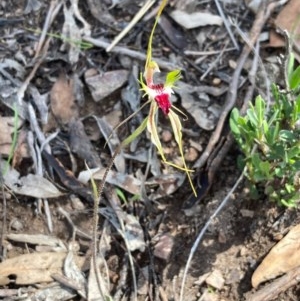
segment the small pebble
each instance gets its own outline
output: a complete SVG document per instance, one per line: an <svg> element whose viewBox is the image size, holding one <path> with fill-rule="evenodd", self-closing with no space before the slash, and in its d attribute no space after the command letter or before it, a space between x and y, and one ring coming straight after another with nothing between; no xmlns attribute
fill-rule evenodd
<svg viewBox="0 0 300 301"><path fill-rule="evenodd" d="M71 201L72 209L75 210L81 211L85 209L85 206L84 205L79 198L73 195L70 196Z"/></svg>
<svg viewBox="0 0 300 301"><path fill-rule="evenodd" d="M221 81L221 79L219 78L214 78L212 82L214 86L216 86L220 85Z"/></svg>
<svg viewBox="0 0 300 301"><path fill-rule="evenodd" d="M211 273L206 273L202 275L198 278L199 279L195 281L194 284L197 285L201 286L206 280L207 278L210 274Z"/></svg>
<svg viewBox="0 0 300 301"><path fill-rule="evenodd" d="M242 246L240 250L240 256L243 257L247 255L248 253L248 249L244 246Z"/></svg>
<svg viewBox="0 0 300 301"><path fill-rule="evenodd" d="M159 258L167 261L169 258L174 245L174 237L171 235L167 233L162 235L161 235L157 244L155 245L153 255Z"/></svg>
<svg viewBox="0 0 300 301"><path fill-rule="evenodd" d="M226 284L228 284L239 283L243 276L243 274L239 269L235 268L229 272L226 276Z"/></svg>
<svg viewBox="0 0 300 301"><path fill-rule="evenodd" d="M206 278L205 282L209 285L219 290L221 290L223 288L225 281L221 272L222 271L216 270L215 270Z"/></svg>
<svg viewBox="0 0 300 301"><path fill-rule="evenodd" d="M218 241L219 243L223 243L223 244L227 242L226 235L224 231L225 230L220 229L219 232L218 237Z"/></svg>
<svg viewBox="0 0 300 301"><path fill-rule="evenodd" d="M90 68L92 69L88 69L85 73L85 76L88 77L96 76L98 73L98 71L94 68Z"/></svg>
<svg viewBox="0 0 300 301"><path fill-rule="evenodd" d="M172 133L168 130L163 130L162 135L161 133L162 140L163 142L167 142L171 141L173 137Z"/></svg>
<svg viewBox="0 0 300 301"><path fill-rule="evenodd" d="M277 233L274 233L273 235L273 239L276 241L281 241L279 240L283 239L284 236L283 233L279 233L281 232Z"/></svg>
<svg viewBox="0 0 300 301"><path fill-rule="evenodd" d="M233 69L236 69L237 65L236 61L230 60L229 61L229 67Z"/></svg>
<svg viewBox="0 0 300 301"><path fill-rule="evenodd" d="M17 219L16 219L12 221L11 224L11 228L14 230L19 231L23 229L23 225L21 221Z"/></svg>
<svg viewBox="0 0 300 301"><path fill-rule="evenodd" d="M184 156L186 161L189 162L195 161L198 157L198 153L196 149L192 147L188 148L188 149Z"/></svg>
<svg viewBox="0 0 300 301"><path fill-rule="evenodd" d="M254 211L246 209L241 209L240 212L243 218L244 217L248 217L253 218L254 214Z"/></svg>

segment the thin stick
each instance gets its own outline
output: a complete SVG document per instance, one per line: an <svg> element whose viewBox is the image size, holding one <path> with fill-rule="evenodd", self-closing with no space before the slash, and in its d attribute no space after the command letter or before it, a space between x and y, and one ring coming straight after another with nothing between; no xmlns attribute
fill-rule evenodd
<svg viewBox="0 0 300 301"><path fill-rule="evenodd" d="M231 30L229 22L228 22L226 17L219 2L219 0L215 0L215 3L223 21L227 31L236 50L239 50L239 46L238 43L237 43L232 31Z"/></svg>
<svg viewBox="0 0 300 301"><path fill-rule="evenodd" d="M146 54L139 52L134 50L128 49L128 47L115 46L111 51L111 52L126 55L130 57L138 60L145 61L146 59ZM106 49L106 48L111 44L106 41L99 39L92 38L85 35L82 39L87 42L91 43L95 46ZM171 71L177 69L184 69L178 65L156 58L154 58L154 59L160 67L166 70Z"/></svg>
<svg viewBox="0 0 300 301"><path fill-rule="evenodd" d="M134 17L131 21L124 29L119 35L117 35L110 45L106 48L106 51L109 52L113 49L112 48L116 46L120 41L134 26L144 15L152 6L154 4L155 0L148 0L141 8Z"/></svg>
<svg viewBox="0 0 300 301"><path fill-rule="evenodd" d="M220 52L220 50L203 51L197 51L189 50L185 50L184 53L185 55L196 56L205 56L219 54ZM228 52L236 49L234 47L230 47L222 50L223 54L224 52Z"/></svg>
<svg viewBox="0 0 300 301"><path fill-rule="evenodd" d="M6 195L4 189L4 181L2 171L0 167L0 181L1 189L3 200L1 220L2 220L2 224L0 236L0 257L2 260L2 261L4 260L6 256L4 253L4 237L5 233L7 230L7 206ZM1 154L0 156L0 160L2 161Z"/></svg>
<svg viewBox="0 0 300 301"><path fill-rule="evenodd" d="M101 282L101 278L98 271L97 266L97 255L98 251L97 244L98 239L97 234L97 230L99 218L98 213L98 208L100 204L103 192L107 177L109 172L112 168L116 157L121 150L123 145L121 144L120 144L115 151L104 173L103 178L100 185L98 189L98 196L94 198L93 219L92 240L92 257L93 267L95 275L98 288L100 293L103 300L105 300L105 297L102 290Z"/></svg>
<svg viewBox="0 0 300 301"><path fill-rule="evenodd" d="M56 0L52 0L54 1L51 1L43 28L40 38L40 39L36 48L36 52L34 58L35 59L39 56L45 40L47 33L48 30L55 17L63 4L63 2L58 3L58 1Z"/></svg>

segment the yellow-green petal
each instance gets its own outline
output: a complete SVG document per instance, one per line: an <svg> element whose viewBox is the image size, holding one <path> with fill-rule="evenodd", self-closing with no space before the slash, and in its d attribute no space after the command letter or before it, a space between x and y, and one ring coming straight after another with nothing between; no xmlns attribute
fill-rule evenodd
<svg viewBox="0 0 300 301"><path fill-rule="evenodd" d="M150 134L151 140L152 142L156 147L164 162L166 159L164 155L163 150L159 137L157 130L156 123L156 114L158 110L158 106L155 101L152 101L151 103L148 117L149 117L147 125L147 128Z"/></svg>
<svg viewBox="0 0 300 301"><path fill-rule="evenodd" d="M174 70L170 72L169 72L166 77L165 87L173 88L175 83L181 78L181 71L179 70Z"/></svg>
<svg viewBox="0 0 300 301"><path fill-rule="evenodd" d="M181 122L178 116L174 111L170 110L169 114L167 115L169 116L174 135L176 141L179 149L182 160L184 167L183 169L186 173L192 189L196 197L197 195L197 194L191 178L190 171L187 167L184 157L182 145L182 127ZM173 166L174 166L174 164L170 164Z"/></svg>

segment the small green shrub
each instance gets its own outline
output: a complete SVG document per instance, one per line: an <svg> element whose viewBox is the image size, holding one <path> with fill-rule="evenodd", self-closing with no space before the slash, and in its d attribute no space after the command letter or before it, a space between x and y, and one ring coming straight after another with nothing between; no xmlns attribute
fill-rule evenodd
<svg viewBox="0 0 300 301"><path fill-rule="evenodd" d="M251 104L245 116L241 116L237 108L232 109L230 120L230 124L231 130L237 142L243 153L242 161L246 167L246 175L252 187L265 186L265 192L270 199L289 207L295 207L300 199L300 65L295 69L293 56L291 55L287 69L287 79L288 87L283 92L274 83L272 86L272 91L273 99L268 110L265 101L260 95L256 97L254 105Z"/></svg>

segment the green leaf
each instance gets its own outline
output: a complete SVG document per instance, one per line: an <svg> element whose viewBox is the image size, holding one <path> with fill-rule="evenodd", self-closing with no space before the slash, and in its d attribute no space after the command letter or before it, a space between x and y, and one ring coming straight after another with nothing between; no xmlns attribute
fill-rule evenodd
<svg viewBox="0 0 300 301"><path fill-rule="evenodd" d="M255 103L255 108L256 114L258 121L258 126L261 126L264 119L265 111L265 103L261 96L259 94L256 98Z"/></svg>
<svg viewBox="0 0 300 301"><path fill-rule="evenodd" d="M267 161L262 161L259 163L259 167L263 174L266 175L266 176L269 180L271 177L270 172L270 168L271 166L269 162Z"/></svg>
<svg viewBox="0 0 300 301"><path fill-rule="evenodd" d="M279 111L280 110L275 110L272 115L268 120L268 125L270 126L278 119Z"/></svg>
<svg viewBox="0 0 300 301"><path fill-rule="evenodd" d="M260 167L260 163L262 162L258 153L254 153L252 157L252 163L255 168L259 168Z"/></svg>
<svg viewBox="0 0 300 301"><path fill-rule="evenodd" d="M125 204L129 203L127 201L127 199L124 193L121 189L117 188L115 189L116 193L123 202Z"/></svg>
<svg viewBox="0 0 300 301"><path fill-rule="evenodd" d="M256 114L254 110L252 108L247 110L247 115L251 124L254 128L257 128L258 124L258 119Z"/></svg>
<svg viewBox="0 0 300 301"><path fill-rule="evenodd" d="M239 110L237 108L233 108L231 112L231 118L236 121L237 121L240 115Z"/></svg>
<svg viewBox="0 0 300 301"><path fill-rule="evenodd" d="M269 132L269 128L268 124L266 120L263 120L262 122L262 126L264 134L267 134Z"/></svg>
<svg viewBox="0 0 300 301"><path fill-rule="evenodd" d="M281 130L279 133L279 138L283 141L291 142L295 141L296 137L292 131L286 130Z"/></svg>
<svg viewBox="0 0 300 301"><path fill-rule="evenodd" d="M270 147L274 144L276 143L279 131L279 122L276 122L275 126L268 129L270 130L266 133L266 138L267 142L270 146Z"/></svg>
<svg viewBox="0 0 300 301"><path fill-rule="evenodd" d="M289 149L288 148L287 155L287 156L289 160L295 158L295 157L299 157L300 153L300 149L298 145L297 145L295 146L294 146Z"/></svg>
<svg viewBox="0 0 300 301"><path fill-rule="evenodd" d="M138 128L129 136L121 143L123 147L124 146L125 146L129 144L139 136L145 129L147 125L148 119L148 117L146 117Z"/></svg>
<svg viewBox="0 0 300 301"><path fill-rule="evenodd" d="M300 81L300 66L298 66L292 73L289 80L290 89L293 90L299 87Z"/></svg>
<svg viewBox="0 0 300 301"><path fill-rule="evenodd" d="M239 116L239 112L237 108L234 108L231 113L230 119L229 122L231 130L235 135L240 135L241 132L237 123L238 118Z"/></svg>

